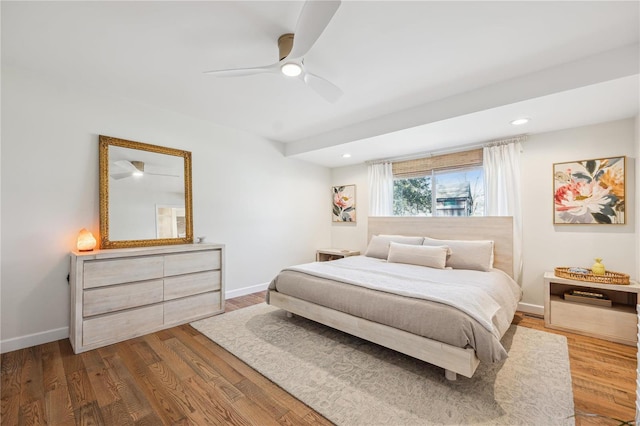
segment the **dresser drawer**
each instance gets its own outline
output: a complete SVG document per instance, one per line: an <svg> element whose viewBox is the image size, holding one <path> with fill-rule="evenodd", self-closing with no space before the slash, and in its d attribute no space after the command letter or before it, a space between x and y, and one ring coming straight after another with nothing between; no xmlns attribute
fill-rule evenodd
<svg viewBox="0 0 640 426"><path fill-rule="evenodd" d="M84 267L84 289L124 283L162 278L163 274L163 260L162 256L156 256L154 257L138 257L122 259L118 259L100 260L85 262Z"/></svg>
<svg viewBox="0 0 640 426"><path fill-rule="evenodd" d="M84 299L83 308L83 316L86 317L156 303L163 301L163 281L161 280L145 281L136 283L103 287L93 289L85 290L83 294Z"/></svg>
<svg viewBox="0 0 640 426"><path fill-rule="evenodd" d="M164 258L164 275L169 276L220 269L221 263L221 250L212 250L210 251L194 252L166 255Z"/></svg>
<svg viewBox="0 0 640 426"><path fill-rule="evenodd" d="M220 312L221 306L220 291L207 293L169 301L164 303L164 321L165 325L184 323L191 320Z"/></svg>
<svg viewBox="0 0 640 426"><path fill-rule="evenodd" d="M217 270L170 277L164 278L164 300L170 300L178 298L217 290L220 290L221 282L221 272Z"/></svg>
<svg viewBox="0 0 640 426"><path fill-rule="evenodd" d="M83 335L82 344L85 346L103 342L106 344L124 340L149 333L162 327L163 323L163 308L162 304L153 305L121 312L109 314L83 321Z"/></svg>

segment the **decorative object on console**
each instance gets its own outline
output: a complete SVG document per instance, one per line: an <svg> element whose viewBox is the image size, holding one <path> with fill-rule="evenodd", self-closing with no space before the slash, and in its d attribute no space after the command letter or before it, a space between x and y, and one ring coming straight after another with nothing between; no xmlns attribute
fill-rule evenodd
<svg viewBox="0 0 640 426"><path fill-rule="evenodd" d="M332 212L333 222L349 222L356 223L356 206L355 201L356 185L344 185L342 186L334 186L332 192L333 196L332 205Z"/></svg>
<svg viewBox="0 0 640 426"><path fill-rule="evenodd" d="M600 263L602 262L602 258L594 258L595 262L592 266L591 270L593 274L601 276L605 275L606 270L604 264Z"/></svg>
<svg viewBox="0 0 640 426"><path fill-rule="evenodd" d="M554 180L554 224L625 224L625 168L626 156L616 157L559 163L553 164Z"/></svg>
<svg viewBox="0 0 640 426"><path fill-rule="evenodd" d="M556 267L554 270L555 276L570 279L605 284L630 285L630 277L628 274L610 271L605 271L603 275L596 274L591 271L584 268L566 267Z"/></svg>
<svg viewBox="0 0 640 426"><path fill-rule="evenodd" d="M92 233L85 228L82 228L79 233L77 239L77 249L82 252L87 251L91 251L95 248L97 243L95 238Z"/></svg>

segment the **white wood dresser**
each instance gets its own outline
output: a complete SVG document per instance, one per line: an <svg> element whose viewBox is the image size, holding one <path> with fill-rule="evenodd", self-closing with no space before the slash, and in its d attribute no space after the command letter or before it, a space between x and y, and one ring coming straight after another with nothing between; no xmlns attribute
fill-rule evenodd
<svg viewBox="0 0 640 426"><path fill-rule="evenodd" d="M96 250L89 252L72 252L70 280L71 289L70 316L70 340L75 354L216 314L224 311L224 245L212 244L190 244L139 248Z"/></svg>

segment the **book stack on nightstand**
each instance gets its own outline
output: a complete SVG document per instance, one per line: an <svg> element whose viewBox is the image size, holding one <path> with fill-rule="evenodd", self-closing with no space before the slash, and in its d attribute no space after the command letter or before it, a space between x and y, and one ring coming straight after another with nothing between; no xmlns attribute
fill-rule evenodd
<svg viewBox="0 0 640 426"><path fill-rule="evenodd" d="M335 260L351 256L355 256L360 255L360 251L345 249L338 249L333 248L329 249L320 249L316 251L316 261L321 262Z"/></svg>

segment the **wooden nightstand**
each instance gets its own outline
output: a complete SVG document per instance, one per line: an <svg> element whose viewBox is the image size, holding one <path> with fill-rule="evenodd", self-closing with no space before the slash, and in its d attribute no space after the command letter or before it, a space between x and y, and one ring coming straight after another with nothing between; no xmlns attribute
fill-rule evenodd
<svg viewBox="0 0 640 426"><path fill-rule="evenodd" d="M632 281L630 285L602 284L592 282L580 281L557 277L552 271L544 274L544 289L545 308L544 315L546 327L572 332L634 346L637 344L638 335L636 306L639 301L640 285ZM611 307L568 301L563 298L564 293L572 289L582 290L605 294L613 302Z"/></svg>
<svg viewBox="0 0 640 426"><path fill-rule="evenodd" d="M359 251L343 249L320 249L316 251L316 261L318 262L329 261L343 258L351 256L355 256L360 255Z"/></svg>

